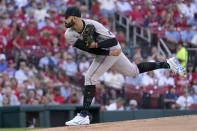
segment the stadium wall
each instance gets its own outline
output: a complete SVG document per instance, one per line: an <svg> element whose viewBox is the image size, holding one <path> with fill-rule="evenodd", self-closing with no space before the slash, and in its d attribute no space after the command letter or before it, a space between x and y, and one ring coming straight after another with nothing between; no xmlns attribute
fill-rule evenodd
<svg viewBox="0 0 197 131"><path fill-rule="evenodd" d="M64 126L64 122L72 118L81 110L82 106L80 105L72 105L68 104L70 105L34 105L36 106L28 105L17 106L1 107L0 110L0 128L29 127L30 125L34 125L36 127L51 127ZM93 105L90 110L90 119L92 119L92 123L106 122L110 122L128 120L144 119L151 118L157 118L162 117L175 116L188 115L197 114L197 110L158 110L160 109L154 110L148 110L126 111L100 111L100 105Z"/></svg>

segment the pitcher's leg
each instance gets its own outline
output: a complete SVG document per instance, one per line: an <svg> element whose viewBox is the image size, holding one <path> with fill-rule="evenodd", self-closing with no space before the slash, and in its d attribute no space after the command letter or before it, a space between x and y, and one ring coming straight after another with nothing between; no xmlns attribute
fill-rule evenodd
<svg viewBox="0 0 197 131"><path fill-rule="evenodd" d="M93 62L90 67L85 76L85 86L84 95L83 108L81 112L81 113L83 116L87 116L89 108L91 104L92 100L95 95L96 89L95 85L100 76L104 74L118 59L120 57L116 56L96 56L96 57L93 61Z"/></svg>
<svg viewBox="0 0 197 131"><path fill-rule="evenodd" d="M118 61L110 68L116 70L117 72L126 76L135 76L139 74L139 72L138 68L136 64L130 62L130 60L123 54L125 53L121 53L119 58Z"/></svg>
<svg viewBox="0 0 197 131"><path fill-rule="evenodd" d="M127 76L135 76L139 74L140 73L142 73L158 69L169 69L170 67L168 63L166 62L146 62L140 63L136 65L135 63L131 63L129 59L122 53L121 54L118 61L112 66L112 69L114 69L120 73Z"/></svg>

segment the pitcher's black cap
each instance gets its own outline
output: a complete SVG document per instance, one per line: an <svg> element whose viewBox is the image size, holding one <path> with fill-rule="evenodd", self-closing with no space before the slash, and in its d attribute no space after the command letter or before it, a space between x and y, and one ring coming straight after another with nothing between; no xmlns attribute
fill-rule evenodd
<svg viewBox="0 0 197 131"><path fill-rule="evenodd" d="M79 8L75 6L70 6L70 8L69 6L65 12L64 16L67 17L72 16L81 17L81 12Z"/></svg>

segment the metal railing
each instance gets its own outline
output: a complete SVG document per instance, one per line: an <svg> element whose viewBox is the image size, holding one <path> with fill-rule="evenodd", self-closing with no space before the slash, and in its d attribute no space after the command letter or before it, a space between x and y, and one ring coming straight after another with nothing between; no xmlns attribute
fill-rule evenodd
<svg viewBox="0 0 197 131"><path fill-rule="evenodd" d="M160 54L166 57L172 56L172 54L170 50L166 44L163 40L163 39L160 38L158 41L157 46L158 50Z"/></svg>
<svg viewBox="0 0 197 131"><path fill-rule="evenodd" d="M137 44L137 38L139 38L146 41L146 42L150 44L149 45L150 47L151 41L151 33L149 29L141 26L137 24L138 23L132 21L127 17L123 14L119 12L116 12L115 16L113 17L115 17L113 23L113 31L116 31L116 27L118 27L115 25L118 25L124 28L125 30L126 38L128 43L129 42L134 48ZM130 35L131 31L133 35L132 36Z"/></svg>

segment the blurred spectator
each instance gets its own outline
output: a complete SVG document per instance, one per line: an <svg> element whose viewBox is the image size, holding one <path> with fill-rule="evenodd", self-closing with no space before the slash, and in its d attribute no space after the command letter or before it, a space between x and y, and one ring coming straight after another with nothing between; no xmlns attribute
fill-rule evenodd
<svg viewBox="0 0 197 131"><path fill-rule="evenodd" d="M121 30L116 33L116 38L119 42L124 41L126 41L126 37L124 32Z"/></svg>
<svg viewBox="0 0 197 131"><path fill-rule="evenodd" d="M188 24L191 25L192 25L192 26L195 30L197 27L197 12L196 14L195 12L194 17L192 17L188 20Z"/></svg>
<svg viewBox="0 0 197 131"><path fill-rule="evenodd" d="M0 86L0 108L2 106L3 102L3 97L2 92L2 88Z"/></svg>
<svg viewBox="0 0 197 131"><path fill-rule="evenodd" d="M173 25L171 25L170 24L169 29L165 34L165 38L166 37L168 42L174 43L178 43L180 39L180 34L175 30Z"/></svg>
<svg viewBox="0 0 197 131"><path fill-rule="evenodd" d="M3 97L2 105L5 106L10 106L10 102L8 97L6 96Z"/></svg>
<svg viewBox="0 0 197 131"><path fill-rule="evenodd" d="M23 96L24 91L25 93L25 88L24 84L18 84L18 86L15 92L15 95L17 96L18 100L22 94Z"/></svg>
<svg viewBox="0 0 197 131"><path fill-rule="evenodd" d="M184 44L188 46L190 43L191 45L191 41L195 34L195 32L196 31L192 30L191 25L187 25L186 30L182 31L181 34L181 38Z"/></svg>
<svg viewBox="0 0 197 131"><path fill-rule="evenodd" d="M44 18L48 16L46 8L43 8L43 7L42 3L37 3L36 5L37 9L34 9L34 17L37 22L44 21Z"/></svg>
<svg viewBox="0 0 197 131"><path fill-rule="evenodd" d="M145 27L149 27L153 29L157 28L159 25L159 20L157 16L157 13L153 11L152 11L150 15L150 16L145 19L144 24Z"/></svg>
<svg viewBox="0 0 197 131"><path fill-rule="evenodd" d="M193 88L189 89L189 95L193 100L193 104L197 104L197 94Z"/></svg>
<svg viewBox="0 0 197 131"><path fill-rule="evenodd" d="M138 105L136 100L132 99L129 101L129 107L127 107L127 111L136 110L134 111L138 110L137 107Z"/></svg>
<svg viewBox="0 0 197 131"><path fill-rule="evenodd" d="M33 74L26 65L25 61L21 61L19 64L19 70L16 71L15 76L16 79L19 84L22 83L23 83L23 81L27 80L29 76L33 76Z"/></svg>
<svg viewBox="0 0 197 131"><path fill-rule="evenodd" d="M193 38L192 37L191 44L195 47L197 47L197 34L196 32Z"/></svg>
<svg viewBox="0 0 197 131"><path fill-rule="evenodd" d="M151 52L151 59L154 60L158 61L162 61L163 58L162 57L159 53L157 49L157 47L152 47Z"/></svg>
<svg viewBox="0 0 197 131"><path fill-rule="evenodd" d="M133 21L141 20L143 17L143 13L140 9L139 11L139 6L138 5L134 5L133 9L134 10L130 11L130 19Z"/></svg>
<svg viewBox="0 0 197 131"><path fill-rule="evenodd" d="M96 85L96 103L104 105L108 104L109 103L108 99L109 101L109 96L108 89L105 87L104 82L98 82Z"/></svg>
<svg viewBox="0 0 197 131"><path fill-rule="evenodd" d="M177 96L176 92L174 88L169 88L169 90L167 94L166 94L164 98L165 108L168 109L175 109L176 108L176 104L175 106L176 102L177 98L178 100L178 94Z"/></svg>
<svg viewBox="0 0 197 131"><path fill-rule="evenodd" d="M32 104L36 97L36 93L35 90L31 89L27 90L27 104Z"/></svg>
<svg viewBox="0 0 197 131"><path fill-rule="evenodd" d="M113 17L114 13L114 10L116 6L115 7L116 0L98 0L99 4L100 2L100 7L101 13L103 16L112 17Z"/></svg>
<svg viewBox="0 0 197 131"><path fill-rule="evenodd" d="M121 98L119 98L116 100L117 101L107 106L105 106L106 110L109 111L123 111L124 109L124 100Z"/></svg>
<svg viewBox="0 0 197 131"><path fill-rule="evenodd" d="M134 77L130 77L126 76L125 80L125 84L130 85L137 86L141 86L143 77L144 77L144 74L140 74ZM133 60L134 63L137 64L138 64L143 61L141 54L141 49L140 48L136 48L134 54L135 54Z"/></svg>
<svg viewBox="0 0 197 131"><path fill-rule="evenodd" d="M193 81L196 76L196 73L194 72L194 68L192 64L190 62L187 66L187 78L189 81L191 86L193 83Z"/></svg>
<svg viewBox="0 0 197 131"><path fill-rule="evenodd" d="M100 16L101 15L99 3L97 0L93 0L91 1L92 3L91 10L93 14L94 14L98 16Z"/></svg>
<svg viewBox="0 0 197 131"><path fill-rule="evenodd" d="M178 97L177 101L176 99L176 104L177 108L182 109L180 110L185 110L189 109L189 108L194 102L191 96L190 97L187 90L188 89L184 90L184 95Z"/></svg>
<svg viewBox="0 0 197 131"><path fill-rule="evenodd" d="M180 89L180 88L184 89L182 88L188 88L189 84L189 80L187 78L178 76L179 75L175 75L175 84L176 88Z"/></svg>
<svg viewBox="0 0 197 131"><path fill-rule="evenodd" d="M26 95L25 94L21 94L19 97L19 101L20 105L25 104L27 104L26 97Z"/></svg>
<svg viewBox="0 0 197 131"><path fill-rule="evenodd" d="M146 87L147 86L153 86L157 85L157 78L156 80L155 75L153 71L149 71L147 74L146 73L142 79L142 86Z"/></svg>
<svg viewBox="0 0 197 131"><path fill-rule="evenodd" d="M80 101L79 101L76 93L72 93L74 94L71 94L70 98L69 98L67 103L70 104L80 104Z"/></svg>
<svg viewBox="0 0 197 131"><path fill-rule="evenodd" d="M197 70L195 70L194 75L192 82L192 89L193 87L196 93L197 91Z"/></svg>
<svg viewBox="0 0 197 131"><path fill-rule="evenodd" d="M117 10L123 13L125 13L126 16L131 9L132 11L132 9L128 1L126 0L119 0L116 2Z"/></svg>
<svg viewBox="0 0 197 131"><path fill-rule="evenodd" d="M60 90L61 92L61 96L62 96L66 99L64 100L68 100L71 95L72 87L72 86L69 81L64 81L63 85Z"/></svg>
<svg viewBox="0 0 197 131"><path fill-rule="evenodd" d="M52 59L52 52L50 50L46 50L48 51L44 54L46 55L42 57L39 62L39 66L42 70L43 69L47 66L49 65L54 66L55 64L53 60Z"/></svg>
<svg viewBox="0 0 197 131"><path fill-rule="evenodd" d="M28 4L28 0L15 0L16 4L15 2L15 5L20 8L24 7Z"/></svg>
<svg viewBox="0 0 197 131"><path fill-rule="evenodd" d="M14 96L14 94L11 89L11 87L10 89L9 87L5 89L4 92L3 98L4 97L6 97L8 99L9 103L9 105L19 105L19 102L16 96L15 94ZM8 104L7 101L8 100L5 100L7 104Z"/></svg>
<svg viewBox="0 0 197 131"><path fill-rule="evenodd" d="M65 60L61 68L64 70L65 70L66 74L70 77L73 78L71 77L75 77L74 76L77 72L77 66L75 62L76 61L74 61L72 56L68 55L66 59L66 62Z"/></svg>
<svg viewBox="0 0 197 131"><path fill-rule="evenodd" d="M177 5L181 13L187 17L191 18L192 16L193 18L194 13L196 13L197 12L196 8L194 4L192 4L192 0L186 0L184 3L182 0L178 0Z"/></svg>
<svg viewBox="0 0 197 131"><path fill-rule="evenodd" d="M159 87L170 86L174 86L175 84L175 83L173 76L172 78L170 74L171 74L169 70L165 70L165 74L164 72L165 75L164 76L160 76L158 81L158 85Z"/></svg>
<svg viewBox="0 0 197 131"><path fill-rule="evenodd" d="M181 43L177 45L177 50L176 57L179 61L182 67L186 70L186 68L188 60L188 53L186 49L182 44L183 43Z"/></svg>
<svg viewBox="0 0 197 131"><path fill-rule="evenodd" d="M59 104L63 104L63 103L65 99L65 97L60 95L62 94L61 93L60 88L62 87L57 86L55 87L54 88L54 101Z"/></svg>
<svg viewBox="0 0 197 131"><path fill-rule="evenodd" d="M142 51L141 48L137 47L136 47L134 51L133 61L137 64L138 64L143 61L142 55Z"/></svg>
<svg viewBox="0 0 197 131"><path fill-rule="evenodd" d="M165 37L167 41L167 43L169 47L171 50L175 50L176 46L175 48L175 44L177 44L180 40L180 36L179 32L175 30L173 25L171 25L170 24L169 29L167 32L166 30Z"/></svg>
<svg viewBox="0 0 197 131"><path fill-rule="evenodd" d="M164 3L160 2L158 2L156 8L155 6L155 10L156 12L158 17L162 17L163 14L165 10Z"/></svg>
<svg viewBox="0 0 197 131"><path fill-rule="evenodd" d="M196 12L197 14L197 10L195 6L195 5L192 4L192 0L186 0L185 2L185 6L182 7L184 8L181 8L182 13L186 16L190 18L195 16L194 15Z"/></svg>
<svg viewBox="0 0 197 131"><path fill-rule="evenodd" d="M7 63L5 54L0 54L0 72L2 72L6 70L7 69L8 63Z"/></svg>
<svg viewBox="0 0 197 131"><path fill-rule="evenodd" d="M105 80L104 81L107 87L111 88L110 89L111 98L114 99L121 96L122 92L123 85L125 82L124 78L122 74L120 74L114 70L112 69L111 68L111 72L110 72L105 76Z"/></svg>
<svg viewBox="0 0 197 131"><path fill-rule="evenodd" d="M84 54L81 58L81 59L79 63L79 71L83 73L84 76L85 74L88 69L90 65L90 64L86 56Z"/></svg>
<svg viewBox="0 0 197 131"><path fill-rule="evenodd" d="M40 30L44 28L45 27L46 29L46 27L50 28L48 27L55 28L55 24L51 21L49 17L45 17L45 20L38 23L38 27L37 25L38 30Z"/></svg>
<svg viewBox="0 0 197 131"><path fill-rule="evenodd" d="M8 74L10 78L13 78L16 71L15 66L15 64L13 60L9 60L8 63L8 68L5 70Z"/></svg>

